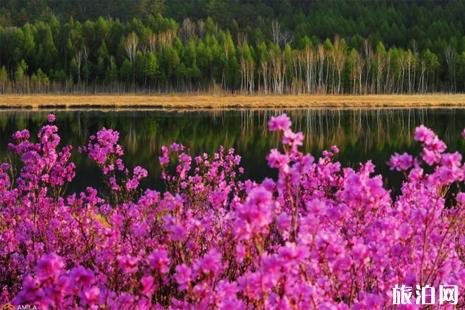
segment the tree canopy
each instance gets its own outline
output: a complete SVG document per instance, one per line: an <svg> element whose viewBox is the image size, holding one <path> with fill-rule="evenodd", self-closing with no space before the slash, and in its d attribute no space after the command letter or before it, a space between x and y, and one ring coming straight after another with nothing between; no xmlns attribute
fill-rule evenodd
<svg viewBox="0 0 465 310"><path fill-rule="evenodd" d="M204 91L220 88L226 91L277 93L390 93L445 91L462 91L465 86L465 26L462 14L465 10L465 1L422 1L282 0L110 0L95 1L45 0L5 0L0 8L0 88L1 92L66 91Z"/></svg>

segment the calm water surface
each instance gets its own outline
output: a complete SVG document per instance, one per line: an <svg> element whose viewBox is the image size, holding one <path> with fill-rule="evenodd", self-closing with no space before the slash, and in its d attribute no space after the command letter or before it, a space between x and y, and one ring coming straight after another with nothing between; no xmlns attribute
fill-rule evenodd
<svg viewBox="0 0 465 310"><path fill-rule="evenodd" d="M213 111L188 111L178 112L162 110L108 111L84 110L55 111L59 128L63 143L79 146L84 144L89 136L103 127L116 129L121 133L120 140L126 151L125 160L130 166L141 165L149 169L150 177L143 185L160 189L158 156L161 145L175 142L185 144L195 154L214 151L221 145L235 148L242 157L247 177L252 177L259 180L266 176L273 176L275 172L267 168L265 158L270 148L280 145L277 138L267 132L266 124L271 116L285 112L293 119L293 128L304 132L305 136L304 149L318 157L323 150L335 144L341 148L339 159L346 165L357 167L359 163L372 158L377 167L377 171L383 173L387 186L397 186L399 182L398 176L388 170L385 163L393 152L418 152L418 146L412 139L414 127L423 124L433 128L448 145L450 150L458 150L465 153L465 143L460 134L465 125L465 109L352 109L348 110L334 109L311 109L313 110ZM27 127L35 134L51 111L20 111L6 110L0 112L0 160L5 159L9 154L6 147L13 132ZM73 158L77 165L77 176L69 191L81 190L87 185L97 186L101 179L96 166L76 151Z"/></svg>

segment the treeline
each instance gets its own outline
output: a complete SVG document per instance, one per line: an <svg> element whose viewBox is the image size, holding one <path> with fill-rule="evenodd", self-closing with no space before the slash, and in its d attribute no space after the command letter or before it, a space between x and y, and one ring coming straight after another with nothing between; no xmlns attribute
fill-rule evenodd
<svg viewBox="0 0 465 310"><path fill-rule="evenodd" d="M204 20L210 17L223 29L230 31L234 38L240 33L246 35L251 43L263 40L285 40L289 42L298 42L305 36L315 35L320 40L333 37L337 34L346 39L360 40L365 37L375 45L381 41L387 46L408 47L412 49L414 44L420 49L429 49L437 53L451 42L462 45L465 31L465 21L463 17L465 10L465 0L411 0L407 1L391 0L262 0L101 0L2 0L0 6L0 25L4 27L13 26L22 26L27 23L46 22L55 17L62 23L72 18L78 21L96 20L100 17L113 18L126 22L136 18L140 19L145 23L154 15L159 14L173 19L180 24L188 17L193 21ZM271 25L275 19L281 26L281 39Z"/></svg>
<svg viewBox="0 0 465 310"><path fill-rule="evenodd" d="M322 40L338 34L345 38L356 36L384 42L388 46L407 47L414 39L420 48L438 49L452 38L463 40L465 22L462 15L465 10L465 0L412 0L406 1L390 0L219 0L81 0L2 0L0 7L0 26L21 26L27 23L47 20L53 15L63 22L72 18L79 21L94 20L101 16L115 18L128 22L134 18L145 20L152 15L158 14L175 19L179 24L187 17L195 21L212 17L222 29L228 29L234 37L238 32L246 33L250 41L272 38L272 31L270 25L272 20L278 20L285 31L290 33L295 41L309 34L315 35Z"/></svg>
<svg viewBox="0 0 465 310"><path fill-rule="evenodd" d="M465 90L465 38L460 38L456 35L436 41L430 48L413 40L406 46L387 44L371 36L364 38L358 34L350 36L333 34L330 38L322 38L309 32L305 35L297 35L300 31L290 32L279 19L270 19L267 27L263 26L270 34L261 36L224 28L212 18L194 20L187 18L180 21L157 14L149 14L125 21L108 17L81 22L72 18L66 21L59 20L53 14L43 15L41 20L19 26L0 26L0 93L63 92L206 92L217 91L276 94L289 93L298 94L311 93L330 94L405 93L446 91L459 92Z"/></svg>

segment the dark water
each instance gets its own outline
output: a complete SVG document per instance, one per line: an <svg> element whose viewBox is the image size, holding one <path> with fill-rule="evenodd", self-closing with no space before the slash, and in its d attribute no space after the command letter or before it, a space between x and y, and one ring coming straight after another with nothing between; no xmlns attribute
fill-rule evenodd
<svg viewBox="0 0 465 310"><path fill-rule="evenodd" d="M345 165L357 167L359 163L372 158L377 167L377 172L383 173L387 186L398 186L400 176L389 171L385 164L392 153L408 151L414 153L418 151L418 146L412 138L415 127L422 124L433 128L448 145L450 150L465 151L465 143L460 134L465 125L465 109L360 109L356 110L324 109L313 110L213 111L189 111L179 112L158 110L114 111L56 111L58 125L63 143L79 146L84 144L89 136L103 127L112 128L121 132L120 142L126 148L125 160L131 167L137 164L146 167L149 171L150 177L143 185L160 189L158 159L160 146L174 142L183 143L190 148L193 154L215 151L219 146L234 147L243 158L243 165L246 170L246 177L252 177L259 180L266 176L273 176L275 172L267 168L265 157L270 149L279 145L278 139L267 132L267 122L271 116L286 112L293 121L293 128L302 131L305 135L304 149L316 157L320 155L321 151L333 145L338 145L341 150L339 158ZM27 127L34 135L45 121L49 111L8 111L0 111L0 160L5 159L9 154L6 147L13 132ZM77 165L77 177L70 187L70 191L80 190L89 185L98 186L101 178L96 166L76 151L73 158Z"/></svg>

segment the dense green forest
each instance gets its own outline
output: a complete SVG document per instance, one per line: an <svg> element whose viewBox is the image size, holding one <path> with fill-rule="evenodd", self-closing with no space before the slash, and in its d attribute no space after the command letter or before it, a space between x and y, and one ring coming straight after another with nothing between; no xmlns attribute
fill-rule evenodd
<svg viewBox="0 0 465 310"><path fill-rule="evenodd" d="M220 91L250 93L352 93L356 94L373 93L462 92L465 88L465 1L415 1L295 0L79 0L3 0L0 9L0 92L184 92L215 92Z"/></svg>

